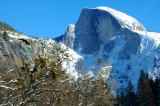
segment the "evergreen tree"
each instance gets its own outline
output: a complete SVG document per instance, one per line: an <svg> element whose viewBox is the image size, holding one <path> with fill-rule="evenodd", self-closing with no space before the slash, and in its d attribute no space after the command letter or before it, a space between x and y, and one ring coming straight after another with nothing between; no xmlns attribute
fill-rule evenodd
<svg viewBox="0 0 160 106"><path fill-rule="evenodd" d="M8 32L4 31L2 36L5 41L8 41L10 38L7 33Z"/></svg>
<svg viewBox="0 0 160 106"><path fill-rule="evenodd" d="M119 93L116 98L117 103L116 104L115 106L120 106L121 104L121 98Z"/></svg>
<svg viewBox="0 0 160 106"><path fill-rule="evenodd" d="M153 94L155 99L155 105L158 106L159 106L160 102L160 79L158 78L156 78L155 81L153 79L149 79L150 86L152 89Z"/></svg>
<svg viewBox="0 0 160 106"><path fill-rule="evenodd" d="M134 92L134 88L131 81L128 82L127 91L128 95L129 94L133 92Z"/></svg>
<svg viewBox="0 0 160 106"><path fill-rule="evenodd" d="M155 106L155 100L153 92L151 86L149 82L148 74L146 72L145 78L145 82L146 88L148 95L148 99L150 106Z"/></svg>
<svg viewBox="0 0 160 106"><path fill-rule="evenodd" d="M138 80L137 97L139 105L144 106L154 106L155 104L153 93L148 80L148 75L145 75L144 71L142 69L140 76L139 80Z"/></svg>
<svg viewBox="0 0 160 106"><path fill-rule="evenodd" d="M0 31L8 31L17 32L17 30L16 30L6 23L2 22L0 22Z"/></svg>
<svg viewBox="0 0 160 106"><path fill-rule="evenodd" d="M134 90L134 88L130 80L127 87L126 100L126 105L129 106L135 106L136 104L136 96Z"/></svg>
<svg viewBox="0 0 160 106"><path fill-rule="evenodd" d="M120 102L121 106L126 106L126 97L124 93L122 92L121 91L121 95L120 99L121 97Z"/></svg>

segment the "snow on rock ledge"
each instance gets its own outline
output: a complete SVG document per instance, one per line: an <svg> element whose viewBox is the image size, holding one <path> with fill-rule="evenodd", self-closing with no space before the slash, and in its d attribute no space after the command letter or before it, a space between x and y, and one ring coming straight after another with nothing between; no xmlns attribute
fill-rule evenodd
<svg viewBox="0 0 160 106"><path fill-rule="evenodd" d="M98 9L103 10L109 12L112 16L116 18L120 24L122 28L125 27L123 28L127 28L131 30L136 30L145 31L145 29L141 23L139 22L134 18L130 16L129 16L126 14L118 11L110 8L108 7L98 7L94 9Z"/></svg>
<svg viewBox="0 0 160 106"><path fill-rule="evenodd" d="M70 75L75 78L75 81L78 77L78 73L75 68L76 67L76 63L80 60L84 58L78 54L73 50L67 47L62 43L59 43L59 44L61 48L62 49L66 50L66 53L69 54L69 58L67 60L63 61L62 66L65 71L66 69L66 72Z"/></svg>

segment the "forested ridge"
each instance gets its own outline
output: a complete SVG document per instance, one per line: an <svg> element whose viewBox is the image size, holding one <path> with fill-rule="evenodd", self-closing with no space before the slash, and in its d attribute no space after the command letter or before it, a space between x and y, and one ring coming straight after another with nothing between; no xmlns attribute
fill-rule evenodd
<svg viewBox="0 0 160 106"><path fill-rule="evenodd" d="M117 105L120 106L160 106L160 79L158 78L157 78L154 80L150 78L149 78L147 73L144 73L143 69L142 71L141 69L140 76L138 82L138 86L136 92L133 90L135 89L131 82L132 81L129 81L128 86L126 92L127 93L121 92L121 93L117 95Z"/></svg>
<svg viewBox="0 0 160 106"><path fill-rule="evenodd" d="M8 24L4 22L0 22L0 31L8 31L17 32L18 34L18 31L16 30Z"/></svg>

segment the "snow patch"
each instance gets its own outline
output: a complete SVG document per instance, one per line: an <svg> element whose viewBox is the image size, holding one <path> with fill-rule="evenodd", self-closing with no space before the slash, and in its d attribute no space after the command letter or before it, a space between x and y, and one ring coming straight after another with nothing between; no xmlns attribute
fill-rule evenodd
<svg viewBox="0 0 160 106"><path fill-rule="evenodd" d="M61 48L68 51L65 52L69 54L69 58L62 63L62 66L65 71L66 69L67 74L68 73L76 79L78 78L78 73L75 68L76 67L76 63L80 60L84 58L83 57L79 55L73 50L69 48L66 47L63 43L59 43Z"/></svg>
<svg viewBox="0 0 160 106"><path fill-rule="evenodd" d="M129 16L126 14L118 11L110 8L109 7L105 7L101 6L103 7L98 7L93 9L98 9L103 10L108 12L114 17L115 17L122 26L122 27L127 28L133 30L141 30L138 28L142 26L144 31L146 29L134 18L130 16Z"/></svg>

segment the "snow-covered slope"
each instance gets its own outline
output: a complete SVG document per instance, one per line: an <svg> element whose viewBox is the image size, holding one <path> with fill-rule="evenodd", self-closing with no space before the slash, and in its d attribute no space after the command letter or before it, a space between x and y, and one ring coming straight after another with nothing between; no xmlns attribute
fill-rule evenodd
<svg viewBox="0 0 160 106"><path fill-rule="evenodd" d="M11 31L7 31L8 35L12 38L19 39L25 39L36 40L32 37L30 37L24 34L12 32Z"/></svg>
<svg viewBox="0 0 160 106"><path fill-rule="evenodd" d="M78 74L75 68L76 64L80 58L81 60L82 58L82 56L78 55L75 51L67 47L63 44L61 43L57 43L53 40L52 39L44 38L37 39L20 33L10 32L12 31L6 31L10 39L6 41L0 37L0 58L5 61L7 57L13 64L11 64L9 68L13 68L14 66L15 65L20 66L22 62L21 59L22 58L24 58L32 64L33 62L33 58L40 55L42 56L50 59L54 58L53 56L53 52L55 48L55 45L60 46L61 49L66 51L66 52L69 56L69 58L68 59L64 61L62 65L64 70L66 70L67 73L74 78L77 79L78 75ZM71 29L69 31L71 32L74 26L75 25L71 25ZM1 33L3 33L3 31L0 32ZM72 36L74 36L73 34Z"/></svg>
<svg viewBox="0 0 160 106"><path fill-rule="evenodd" d="M137 37L139 36L134 36L132 35L134 30L137 31L145 31L145 28L134 18L123 13L107 7L98 7L96 8L86 8L82 9L81 15L80 15L79 19L75 25L75 31L74 29L75 34L74 49L86 54L91 54L100 50L100 47L105 41L113 39L114 36L118 33L124 34L129 33L129 34L127 37L128 40L134 38L132 37ZM94 45L94 49L93 47Z"/></svg>
<svg viewBox="0 0 160 106"><path fill-rule="evenodd" d="M66 50L66 52L69 56L67 60L65 60L62 64L63 69L67 71L66 72L70 74L71 76L75 78L75 81L78 77L78 72L76 71L79 71L75 69L77 68L75 68L78 61L83 59L83 57L78 54L73 50L67 47L62 43L59 43L59 44L61 48L61 49Z"/></svg>
<svg viewBox="0 0 160 106"><path fill-rule="evenodd" d="M132 82L136 90L137 86L137 82L139 78L140 72L142 69L147 73L148 73L150 78L155 79L156 77L160 77L160 33L151 32L143 31L138 31L135 33L138 33L140 37L140 42L141 42L136 53L134 54L127 51L125 52L129 52L130 58L128 59L124 59L120 57L120 55L125 47L126 42L125 40L125 36L127 35L117 35L112 39L108 41L107 41L101 46L101 50L99 52L92 54L86 54L78 53L81 54L83 56L84 60L84 66L85 68L82 73L85 73L87 70L92 72L95 74L97 74L97 70L98 72L101 66L102 67L112 66L112 71L110 74L110 76L118 81L122 91L125 91L125 89L127 86L129 80Z"/></svg>
<svg viewBox="0 0 160 106"><path fill-rule="evenodd" d="M98 9L106 11L113 15L118 21L121 25L122 27L127 28L131 30L145 30L145 29L140 22L139 22L134 18L124 13L118 11L110 8L108 7L98 7L94 9Z"/></svg>
<svg viewBox="0 0 160 106"><path fill-rule="evenodd" d="M116 42L114 47L112 51L106 56L108 56L107 61L112 62L112 65L114 69L113 74L114 77L119 80L119 82L122 87L122 88L126 88L128 82L130 79L135 86L136 89L137 82L139 78L140 71L143 69L146 73L148 73L151 78L155 79L155 78L160 76L159 69L159 65L160 61L159 57L160 55L159 51L160 37L160 33L158 34L159 33L146 32L138 31L137 33L139 34L140 38L140 44L138 49L136 53L135 54L129 53L130 54L130 58L129 59L125 59L119 58L119 54L125 45L125 40L123 37L117 38L116 36L113 40ZM103 50L102 54L107 52ZM128 52L127 50L126 52Z"/></svg>
<svg viewBox="0 0 160 106"><path fill-rule="evenodd" d="M74 31L75 35L74 47L73 47L76 52L84 58L79 58L83 64L83 69L80 73L84 74L87 72L94 76L93 74L98 74L98 70L100 70L100 67L112 67L112 70L109 75L109 78L115 78L119 83L123 92L127 86L129 79L134 84L136 89L138 79L139 79L140 72L142 69L147 73L148 73L151 78L155 79L156 77L160 77L160 33L146 31L142 24L132 17L126 14L110 8L106 7L99 7L95 8L83 8L79 19L75 25Z"/></svg>

